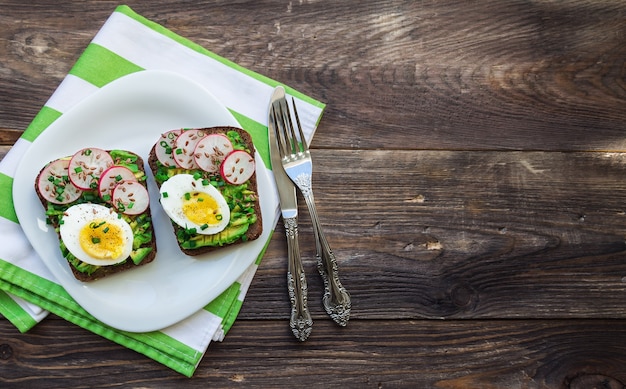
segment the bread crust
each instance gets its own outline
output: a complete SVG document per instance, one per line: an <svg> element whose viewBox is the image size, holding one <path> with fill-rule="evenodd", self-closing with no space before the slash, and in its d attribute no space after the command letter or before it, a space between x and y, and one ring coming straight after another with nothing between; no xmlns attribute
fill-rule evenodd
<svg viewBox="0 0 626 389"><path fill-rule="evenodd" d="M180 243L176 240L181 251L185 254L191 256L195 256L213 252L221 248L236 245L259 238L263 231L263 227L260 203L258 200L258 191L257 176L256 171L248 181L248 189L254 192L257 199L254 203L253 207L257 218L255 222L249 225L247 232L240 238L233 242L218 246L205 246L189 249L182 247ZM198 128L207 134L225 134L230 131L237 132L254 157L255 150L252 138L249 133L240 128L227 126L216 126L218 127ZM151 149L148 160L148 165L153 174L156 175L159 163L156 154L156 149L157 143ZM172 221L173 230L174 236L180 231L184 229ZM157 185L160 189L161 183L157 181Z"/></svg>
<svg viewBox="0 0 626 389"><path fill-rule="evenodd" d="M83 282L90 282L115 274L119 273L148 264L155 259L157 252L157 248L155 235L153 230L151 240L149 244L141 247L150 247L151 251L146 256L139 264L135 264L130 257L120 264L108 266L101 266L94 272L89 274L78 271L68 260L67 263L75 278ZM42 168L36 178L35 183L35 191L44 209L47 210L48 205L48 201L44 199L37 189L37 183L41 174L43 173L44 168ZM137 157L136 165L145 173L144 161L139 155L125 150L120 150L132 154ZM57 232L57 236L60 242L62 241L59 231L59 224L51 221L51 225ZM150 217L150 207L144 212L133 217L139 217L146 214ZM147 190L147 185L146 180L140 182ZM66 205L69 207L78 202L74 202ZM112 150L106 150L109 152Z"/></svg>

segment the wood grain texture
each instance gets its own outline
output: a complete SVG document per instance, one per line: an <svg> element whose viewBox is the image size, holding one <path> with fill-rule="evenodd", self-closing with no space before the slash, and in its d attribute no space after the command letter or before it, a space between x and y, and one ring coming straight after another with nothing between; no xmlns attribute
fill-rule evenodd
<svg viewBox="0 0 626 389"><path fill-rule="evenodd" d="M625 292L626 210L623 200L626 196L622 178L626 173L626 154L610 153L482 152L394 151L392 170L388 151L344 151L314 150L314 187L319 205L318 212L356 305L354 318L418 318L617 317L626 318ZM274 265L273 256L283 258L284 246L277 250L272 246L251 289L264 290L261 296L271 293L272 282L263 276L270 271L282 280L283 265ZM314 244L307 212L301 207L301 246L309 274L314 274ZM276 311L262 308L268 302L256 301L254 292L250 297L254 315ZM320 280L312 279L309 288L320 293Z"/></svg>
<svg viewBox="0 0 626 389"><path fill-rule="evenodd" d="M626 150L623 133L625 88L624 4L619 1L573 1L564 3L483 1L470 5L459 2L376 1L364 3L317 1L305 2L257 1L189 3L188 2L128 2L135 10L235 62L289 84L328 103L327 120L322 124L332 130L320 132L314 144L320 147L345 148L573 150ZM7 1L0 19L5 29L0 55L7 59L2 69L0 112L9 127L23 130L72 65L114 7L112 2L75 3L62 1L55 9L42 2L26 7ZM353 135L357 128L361 136L356 140ZM393 131L393 137L379 135Z"/></svg>
<svg viewBox="0 0 626 389"><path fill-rule="evenodd" d="M304 384L313 388L342 388L421 387L455 389L478 388L562 388L593 380L598 384L626 382L624 346L626 331L620 322L591 320L571 321L432 321L428 320L366 321L356 319L350 323L350 328L338 328L330 320L318 321L309 343L292 342L283 321L237 321L225 343L212 345L193 380L180 376L145 358L138 358L135 353L100 338L79 328L65 325L62 320L48 320L45 326L36 327L28 338L13 339L13 329L0 321L0 336L4 338L0 348L3 387L50 387L49 383L69 383L76 388L110 387L113 382L125 382L127 387L147 387L172 388L182 385L189 388L220 387L239 388L294 387ZM39 374L23 375L33 370Z"/></svg>
<svg viewBox="0 0 626 389"><path fill-rule="evenodd" d="M289 332L284 231L280 223L251 286L236 324L223 343L213 343L192 379L184 378L151 360L52 316L23 335L5 320L0 320L0 387L270 387L481 388L621 388L626 385L626 183L626 3L617 0L523 1L354 1L302 0L172 1L127 1L137 12L229 60L298 89L328 104L313 141L314 185L319 215L338 260L343 283L352 293L353 310L348 328L336 327L321 308L322 283L316 273L311 223L303 203L300 207L300 244L308 277L310 306L315 324L311 337L304 345L295 341ZM0 1L0 158L5 156L118 3L111 1Z"/></svg>

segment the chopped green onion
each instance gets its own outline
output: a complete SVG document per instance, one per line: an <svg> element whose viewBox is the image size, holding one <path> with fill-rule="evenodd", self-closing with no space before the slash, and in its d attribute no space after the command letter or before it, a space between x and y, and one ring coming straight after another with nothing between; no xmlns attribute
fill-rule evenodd
<svg viewBox="0 0 626 389"><path fill-rule="evenodd" d="M116 181L118 182L122 180L122 176L121 175L117 175L115 178L115 182Z"/></svg>
<svg viewBox="0 0 626 389"><path fill-rule="evenodd" d="M204 224L200 227L202 230L206 230L204 229L208 228L208 224L204 223L206 224Z"/></svg>
<svg viewBox="0 0 626 389"><path fill-rule="evenodd" d="M223 217L221 214L217 214L219 215L216 215L216 219L220 221L224 218Z"/></svg>
<svg viewBox="0 0 626 389"><path fill-rule="evenodd" d="M102 199L106 202L110 201L111 199L111 195L107 194L103 196Z"/></svg>
<svg viewBox="0 0 626 389"><path fill-rule="evenodd" d="M163 198L167 198L169 196L167 192L163 192L162 195Z"/></svg>
<svg viewBox="0 0 626 389"><path fill-rule="evenodd" d="M190 193L186 192L188 193L185 193L184 198L185 196L185 200L189 200L191 196Z"/></svg>
<svg viewBox="0 0 626 389"><path fill-rule="evenodd" d="M92 243L96 244L100 243L100 239L96 237L92 237Z"/></svg>
<svg viewBox="0 0 626 389"><path fill-rule="evenodd" d="M197 179L201 178L201 174L199 172L195 172L193 175L194 180L199 180Z"/></svg>
<svg viewBox="0 0 626 389"><path fill-rule="evenodd" d="M82 167L79 166L74 169L75 173L81 173L82 171Z"/></svg>
<svg viewBox="0 0 626 389"><path fill-rule="evenodd" d="M107 223L104 221L103 221L98 224L94 223L96 222L91 222L89 226L90 228L94 229L98 228L103 225Z"/></svg>
<svg viewBox="0 0 626 389"><path fill-rule="evenodd" d="M105 227L103 231L104 233L108 233L109 229L109 227Z"/></svg>
<svg viewBox="0 0 626 389"><path fill-rule="evenodd" d="M178 154L178 155L183 153L183 150L179 148L176 149L176 154Z"/></svg>

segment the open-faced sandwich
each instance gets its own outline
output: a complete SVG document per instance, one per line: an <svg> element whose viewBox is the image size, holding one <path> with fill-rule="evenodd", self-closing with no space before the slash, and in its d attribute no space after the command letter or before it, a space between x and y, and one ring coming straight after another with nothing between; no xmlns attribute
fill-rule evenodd
<svg viewBox="0 0 626 389"><path fill-rule="evenodd" d="M75 277L81 281L91 281L153 262L157 252L149 206L149 198L144 167L142 158L131 152L123 150L106 150L91 147L79 150L73 155L56 159L43 167L36 179L35 186L38 196L46 211L47 222L53 226L59 238L61 253L67 261Z"/></svg>
<svg viewBox="0 0 626 389"><path fill-rule="evenodd" d="M233 127L213 127L209 128L177 129L163 133L151 150L148 162L160 191L160 202L165 212L171 220L176 238L181 251L187 255L200 255L224 246L231 246L256 239L262 234L262 221L258 194L254 155L255 149L250 135L242 129Z"/></svg>

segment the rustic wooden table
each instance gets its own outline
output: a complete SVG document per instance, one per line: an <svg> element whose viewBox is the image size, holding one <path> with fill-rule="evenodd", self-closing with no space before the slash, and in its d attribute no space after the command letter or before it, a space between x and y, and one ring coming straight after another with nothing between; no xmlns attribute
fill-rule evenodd
<svg viewBox="0 0 626 389"><path fill-rule="evenodd" d="M282 226L277 229L236 322L223 343L213 343L191 380L141 355L110 342L53 315L22 335L6 320L0 320L0 387L9 387L351 387L524 388L622 388L626 380L626 3L618 0L538 1L270 1L154 1L128 1L133 10L237 63L292 86L329 104L313 141L314 179L318 210L354 303L351 321L345 329L333 324L317 302L322 286L316 274L310 220L302 203L301 239L315 327L309 341L299 344L289 332L285 273L286 251ZM0 157L4 156L65 75L118 3L109 1L2 1L0 7Z"/></svg>

